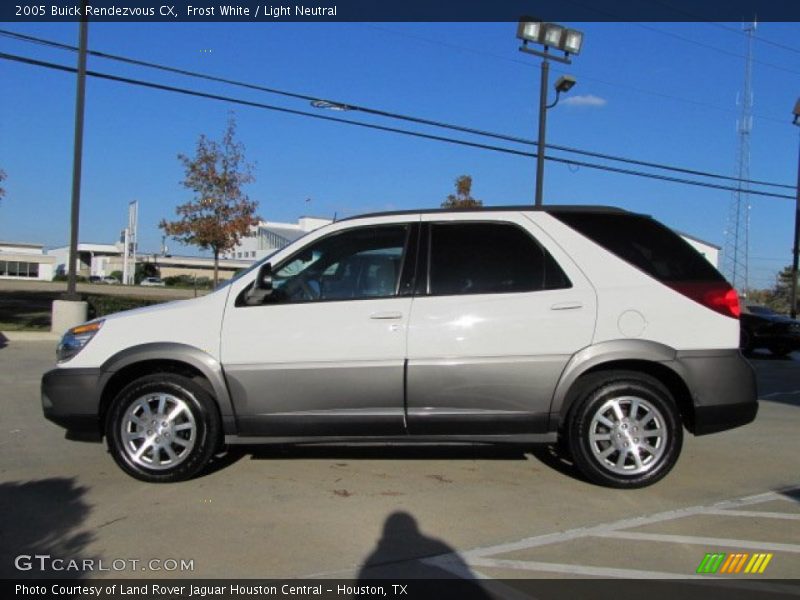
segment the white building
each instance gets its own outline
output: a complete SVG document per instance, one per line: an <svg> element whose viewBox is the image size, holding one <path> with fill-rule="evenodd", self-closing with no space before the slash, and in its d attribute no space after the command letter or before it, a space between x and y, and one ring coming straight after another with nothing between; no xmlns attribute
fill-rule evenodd
<svg viewBox="0 0 800 600"><path fill-rule="evenodd" d="M242 260L257 260L289 244L307 233L332 222L332 219L304 216L299 218L297 223L287 223L263 221L251 229L251 235L242 239L240 243L230 252L224 255L224 258Z"/></svg>
<svg viewBox="0 0 800 600"><path fill-rule="evenodd" d="M715 268L719 268L719 254L721 249L720 246L715 245L685 233L675 230L679 235L705 257Z"/></svg>
<svg viewBox="0 0 800 600"><path fill-rule="evenodd" d="M47 281L53 280L55 258L45 255L42 244L0 242L0 279L22 279L29 280L33 279Z"/></svg>
<svg viewBox="0 0 800 600"><path fill-rule="evenodd" d="M122 270L122 264L123 244L111 244L79 243L77 248L76 271L77 275L85 277L94 276L106 276L117 270ZM69 269L69 245L49 250L47 254L55 258L55 273L60 274L67 274Z"/></svg>

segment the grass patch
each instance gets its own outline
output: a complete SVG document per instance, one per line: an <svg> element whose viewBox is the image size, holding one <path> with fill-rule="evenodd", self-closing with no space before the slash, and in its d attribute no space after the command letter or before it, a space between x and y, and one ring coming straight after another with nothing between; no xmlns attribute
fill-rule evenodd
<svg viewBox="0 0 800 600"><path fill-rule="evenodd" d="M5 291L0 294L0 331L49 331L51 327L51 314L53 301L60 299L64 292L56 291ZM141 297L92 294L83 294L83 298L88 304L88 318L92 319L122 311L171 301L176 298Z"/></svg>
<svg viewBox="0 0 800 600"><path fill-rule="evenodd" d="M31 330L36 331L49 331L51 326L51 309L53 301L60 298L63 293L56 291L51 292L39 291L14 291L0 293L0 330L11 331Z"/></svg>

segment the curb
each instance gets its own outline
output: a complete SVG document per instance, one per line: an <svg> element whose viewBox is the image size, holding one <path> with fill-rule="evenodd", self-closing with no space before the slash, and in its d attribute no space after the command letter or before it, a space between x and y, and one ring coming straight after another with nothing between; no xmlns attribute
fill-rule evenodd
<svg viewBox="0 0 800 600"><path fill-rule="evenodd" d="M58 341L62 337L55 333L44 331L2 331L0 334L0 339L4 339L7 341Z"/></svg>

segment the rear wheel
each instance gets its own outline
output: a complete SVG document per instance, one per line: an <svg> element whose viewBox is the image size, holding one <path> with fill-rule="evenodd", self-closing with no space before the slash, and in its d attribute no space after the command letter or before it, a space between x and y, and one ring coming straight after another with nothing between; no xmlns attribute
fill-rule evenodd
<svg viewBox="0 0 800 600"><path fill-rule="evenodd" d="M665 476L673 467L680 453L682 442L682 424L672 395L659 381L645 374L635 372L615 371L590 375L582 382L569 424L569 444L575 463L584 475L594 482L606 486L622 488L636 488L651 485Z"/></svg>
<svg viewBox="0 0 800 600"><path fill-rule="evenodd" d="M188 479L196 474L208 463L218 444L221 429L215 404L209 393L190 378L172 373L158 373L137 379L122 390L114 400L107 419L106 432L110 452L119 466L132 477L149 482L170 482Z"/></svg>

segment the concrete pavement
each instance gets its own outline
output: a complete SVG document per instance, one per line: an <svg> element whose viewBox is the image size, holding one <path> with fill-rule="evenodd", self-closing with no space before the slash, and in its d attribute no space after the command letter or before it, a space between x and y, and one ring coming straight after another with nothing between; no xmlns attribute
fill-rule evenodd
<svg viewBox="0 0 800 600"><path fill-rule="evenodd" d="M491 577L613 577L630 572L694 575L706 552L772 552L769 575L800 579L800 525L798 504L800 437L800 361L756 359L764 399L756 422L738 430L700 438L686 437L683 453L674 472L654 487L630 491L607 490L585 482L546 449L470 447L249 447L223 457L202 477L181 484L151 485L132 480L119 470L102 445L64 440L64 431L42 418L38 388L41 375L54 361L54 342L6 342L0 350L0 381L3 415L0 421L0 576L183 577L349 577L373 574L440 576L459 571ZM35 553L67 558L95 558L124 568L92 573L18 571L14 567L15 556ZM170 560L191 562L192 570L152 570ZM753 516L758 511L785 516ZM651 519L668 513L675 518Z"/></svg>

